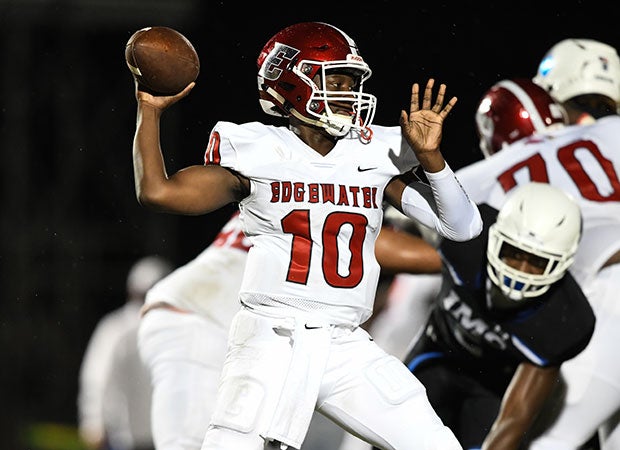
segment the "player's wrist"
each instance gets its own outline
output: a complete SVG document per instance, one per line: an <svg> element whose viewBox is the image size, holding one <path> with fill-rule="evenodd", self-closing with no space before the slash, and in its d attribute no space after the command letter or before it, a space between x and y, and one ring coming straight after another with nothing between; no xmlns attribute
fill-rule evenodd
<svg viewBox="0 0 620 450"><path fill-rule="evenodd" d="M158 119L163 111L165 109L151 102L147 99L142 98L138 98L138 106L142 113L150 113L154 114Z"/></svg>
<svg viewBox="0 0 620 450"><path fill-rule="evenodd" d="M446 163L439 149L420 153L416 155L419 162L425 172L430 173L439 172L445 168Z"/></svg>

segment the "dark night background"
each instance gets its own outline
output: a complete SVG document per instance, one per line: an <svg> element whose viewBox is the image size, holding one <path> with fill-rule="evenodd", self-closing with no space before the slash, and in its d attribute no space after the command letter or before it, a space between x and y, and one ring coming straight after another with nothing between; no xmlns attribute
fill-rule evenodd
<svg viewBox="0 0 620 450"><path fill-rule="evenodd" d="M69 450L71 444L63 443L63 429L70 435L76 416L77 375L85 345L99 317L124 302L125 275L133 262L144 254L159 253L179 265L189 260L207 245L232 208L201 217L166 216L140 207L135 199L131 152L135 120L133 83L123 57L125 43L133 32L145 26L164 25L178 29L192 41L201 59L201 72L192 94L164 114L162 141L170 174L188 164L201 164L208 133L217 120L242 122L270 119L261 112L257 99L255 58L266 41L278 30L292 23L309 20L327 21L353 36L374 73L366 88L380 99L375 123L396 125L400 109L408 103L411 83L432 77L448 85L448 95L459 96L459 102L447 120L442 149L454 169L480 158L473 121L476 104L486 89L503 78L534 75L538 62L551 45L566 37L595 38L620 48L618 5L606 1L604 7L585 1L503 3L499 2L389 2L255 2L249 7L233 1L187 0L0 0L0 147L2 151L0 270L3 293L0 302L0 450L39 449ZM39 445L36 434L27 434L33 424L56 424L54 437Z"/></svg>

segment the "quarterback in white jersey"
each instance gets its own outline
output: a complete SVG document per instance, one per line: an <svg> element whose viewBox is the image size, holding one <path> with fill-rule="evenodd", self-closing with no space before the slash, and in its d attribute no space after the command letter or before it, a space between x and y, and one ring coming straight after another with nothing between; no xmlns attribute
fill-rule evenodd
<svg viewBox="0 0 620 450"><path fill-rule="evenodd" d="M155 448L159 450L199 450L213 410L220 374L226 355L228 330L234 316L240 309L239 292L250 243L243 233L237 211L224 225L211 244L196 257L155 284L147 293L139 328L138 345L140 356L150 371L153 384L152 425ZM376 255L382 269L387 272L422 273L439 270L441 264L430 245L423 241L384 226L377 240ZM325 428L318 424L309 430L316 435L325 433ZM304 444L304 448L320 450L311 441ZM380 342L385 349L389 342Z"/></svg>
<svg viewBox="0 0 620 450"><path fill-rule="evenodd" d="M371 316L380 267L374 257L374 242L382 223L382 192L386 181L413 166L413 153L404 145L399 128L372 126L373 140L361 146L357 136L348 136L340 140L326 158L313 150L299 146L299 138L287 128L267 126L257 122L242 125L220 122L213 129L205 161L227 167L252 178L252 194L240 203L241 219L244 229L252 244L240 293L242 302L247 305L267 305L273 310L291 305L321 321L327 320L356 327ZM428 207L420 216L430 226L434 226L432 211Z"/></svg>
<svg viewBox="0 0 620 450"><path fill-rule="evenodd" d="M612 47L590 40L567 39L554 46L543 59L535 81L550 92L566 109L575 125L522 139L485 159L459 170L457 175L475 202L486 202L494 206L501 205L507 192L517 185L530 181L545 182L561 188L579 202L583 218L582 239L571 271L592 305L597 321L593 337L585 350L562 366L561 373L567 385L566 397L557 417L543 435L532 442L529 448L533 450L576 449L602 428L616 430L611 436L601 434L601 447L606 450L620 448L620 431L612 416L620 411L620 364L615 356L620 338L620 304L617 300L620 282L620 117L614 114L620 95L620 59ZM507 122L515 117L504 117Z"/></svg>
<svg viewBox="0 0 620 450"><path fill-rule="evenodd" d="M265 111L288 118L288 127L218 122L211 132L204 165L187 167L168 177L159 143L159 124L163 110L190 93L193 83L175 96L153 96L137 87L138 115L134 146L134 171L139 202L158 210L181 214L204 214L238 201L243 232L252 243L240 292L242 307L233 319L215 409L201 449L229 449L300 448L315 409L347 430L383 449L460 449L459 443L430 406L423 386L396 358L385 353L359 325L370 316L379 273L373 248L382 224L382 205L384 200L452 240L468 240L480 233L482 224L478 209L468 197L439 151L443 122L457 100L454 96L444 105L445 84L433 95L434 80L429 80L421 96L418 83L413 84L409 110L401 112L400 131L371 126L377 98L363 91L363 83L372 74L350 36L330 25L311 21L290 26L270 38L257 60L260 101ZM411 181L411 169L421 164L431 185Z"/></svg>

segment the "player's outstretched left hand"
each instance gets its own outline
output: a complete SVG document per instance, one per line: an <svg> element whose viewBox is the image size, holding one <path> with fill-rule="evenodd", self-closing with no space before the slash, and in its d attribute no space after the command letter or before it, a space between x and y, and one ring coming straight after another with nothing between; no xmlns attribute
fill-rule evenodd
<svg viewBox="0 0 620 450"><path fill-rule="evenodd" d="M412 88L409 112L401 111L400 122L403 135L414 150L418 157L425 153L438 151L441 142L443 122L457 101L457 97L452 97L448 103L444 106L444 99L446 88L446 84L441 84L434 104L432 104L432 99L434 80L432 78L428 80L424 93L421 108L419 102L419 87L418 83L414 83Z"/></svg>

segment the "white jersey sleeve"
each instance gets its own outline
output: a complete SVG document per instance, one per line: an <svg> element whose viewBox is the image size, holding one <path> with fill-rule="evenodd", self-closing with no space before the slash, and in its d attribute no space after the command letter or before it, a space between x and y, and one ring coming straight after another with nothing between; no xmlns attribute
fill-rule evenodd
<svg viewBox="0 0 620 450"><path fill-rule="evenodd" d="M418 182L408 185L403 192L401 200L403 212L409 217L417 220L424 225L436 231L443 237L456 241L466 241L480 234L482 227L482 220L476 205L469 198L447 163L443 170L435 173L426 173L431 186Z"/></svg>
<svg viewBox="0 0 620 450"><path fill-rule="evenodd" d="M180 267L154 285L147 293L145 304L149 305L158 302L164 302L183 310L191 311L200 315L227 330L234 315L239 310L239 290L245 266L250 243L242 231L238 213L235 213L223 227L210 245L195 258L186 264Z"/></svg>
<svg viewBox="0 0 620 450"><path fill-rule="evenodd" d="M374 254L374 243L382 223L382 201L385 187L393 177L413 168L417 164L413 152L403 141L398 127L373 127L373 139L367 144L352 136L339 140L329 154L323 156L305 144L289 128L269 126L255 122L238 125L227 122L218 122L212 131L205 159L206 164L218 164L240 173L250 180L251 194L240 202L240 217L244 232L252 244L240 293L242 301L248 304L290 308L328 318L337 322L359 324L371 315L380 268Z"/></svg>

